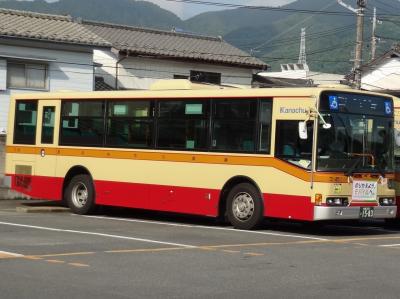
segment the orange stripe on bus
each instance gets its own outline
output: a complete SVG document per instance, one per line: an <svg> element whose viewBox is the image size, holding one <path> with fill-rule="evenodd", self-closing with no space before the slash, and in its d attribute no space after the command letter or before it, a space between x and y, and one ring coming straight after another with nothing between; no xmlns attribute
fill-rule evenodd
<svg viewBox="0 0 400 299"><path fill-rule="evenodd" d="M99 149L75 148L48 148L25 146L6 146L6 153L39 155L43 149L46 155L82 157L118 159L143 160L154 161L177 162L213 164L232 165L257 166L261 166L272 167L279 170L294 176L305 181L311 181L311 173L307 171L287 163L279 159L272 157L225 155L221 154L215 155L211 154L156 152L147 152L143 151ZM314 182L337 183L348 183L348 177L340 173L314 173L313 178ZM367 175L362 178L375 180L377 178ZM394 175L388 173L387 178L394 178Z"/></svg>

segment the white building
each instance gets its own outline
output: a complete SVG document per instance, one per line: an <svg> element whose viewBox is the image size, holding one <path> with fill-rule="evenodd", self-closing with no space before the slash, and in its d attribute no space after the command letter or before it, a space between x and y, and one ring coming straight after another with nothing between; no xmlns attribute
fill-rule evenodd
<svg viewBox="0 0 400 299"><path fill-rule="evenodd" d="M68 17L11 10L0 9L0 134L6 134L10 94L17 93L42 91L71 90L89 91L94 89L93 52L94 48L105 49L111 49L108 43Z"/></svg>
<svg viewBox="0 0 400 299"><path fill-rule="evenodd" d="M369 63L363 66L362 71L362 89L371 91L388 93L396 95L400 95L400 45L397 45L390 50Z"/></svg>
<svg viewBox="0 0 400 299"><path fill-rule="evenodd" d="M83 26L112 44L112 50L95 50L94 61L99 65L95 75L103 77L106 83L116 89L148 89L151 84L160 79L189 79L195 82L204 82L218 84L227 84L251 86L253 74L268 68L264 62L255 58L217 37L210 37L172 31L166 31L111 24L105 24L83 21Z"/></svg>
<svg viewBox="0 0 400 299"><path fill-rule="evenodd" d="M285 81L290 87L290 83L297 82L293 84L302 84L300 80L309 85L332 85L341 84L341 82L345 80L345 76L338 74L326 73L311 71L310 70L307 64L295 63L289 64L281 64L281 72L261 72L256 75L267 78L280 79L290 79ZM298 80L300 81L291 81L293 80Z"/></svg>

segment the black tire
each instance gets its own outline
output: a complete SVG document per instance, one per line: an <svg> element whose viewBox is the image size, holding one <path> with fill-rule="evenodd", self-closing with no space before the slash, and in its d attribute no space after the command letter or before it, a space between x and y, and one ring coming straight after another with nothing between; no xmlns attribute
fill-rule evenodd
<svg viewBox="0 0 400 299"><path fill-rule="evenodd" d="M248 230L257 228L261 223L263 219L263 214L264 208L263 201L260 194L256 188L252 185L248 183L241 183L232 188L228 195L226 208L227 210L227 215L230 222L236 229Z"/></svg>
<svg viewBox="0 0 400 299"><path fill-rule="evenodd" d="M385 227L391 229L399 229L400 227L400 218L393 218L391 219L385 219Z"/></svg>
<svg viewBox="0 0 400 299"><path fill-rule="evenodd" d="M64 198L68 204L69 207L74 213L82 215L86 214L90 214L94 212L96 208L95 201L95 195L94 188L92 180L90 176L86 174L80 174L82 175L77 175L72 178L64 192Z"/></svg>

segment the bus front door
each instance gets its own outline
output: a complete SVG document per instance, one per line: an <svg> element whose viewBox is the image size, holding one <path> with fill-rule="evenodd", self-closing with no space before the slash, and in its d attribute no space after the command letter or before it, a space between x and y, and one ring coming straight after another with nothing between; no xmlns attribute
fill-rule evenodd
<svg viewBox="0 0 400 299"><path fill-rule="evenodd" d="M42 199L55 200L61 200L62 196L62 179L56 178L56 168L58 149L58 125L60 121L60 102L55 100L44 100L39 101L38 110L38 123L36 135L37 154L36 161L36 175L37 184L33 184L40 190L36 190L35 194Z"/></svg>

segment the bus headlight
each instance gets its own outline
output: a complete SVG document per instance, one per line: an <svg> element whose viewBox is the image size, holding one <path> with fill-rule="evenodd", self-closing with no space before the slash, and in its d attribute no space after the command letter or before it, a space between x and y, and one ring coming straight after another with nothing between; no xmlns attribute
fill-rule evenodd
<svg viewBox="0 0 400 299"><path fill-rule="evenodd" d="M326 200L326 205L329 206L347 206L349 205L349 201L347 197L328 197Z"/></svg>
<svg viewBox="0 0 400 299"><path fill-rule="evenodd" d="M392 206L396 204L396 202L395 198L391 197L381 197L383 198L379 198L379 204L382 206Z"/></svg>

